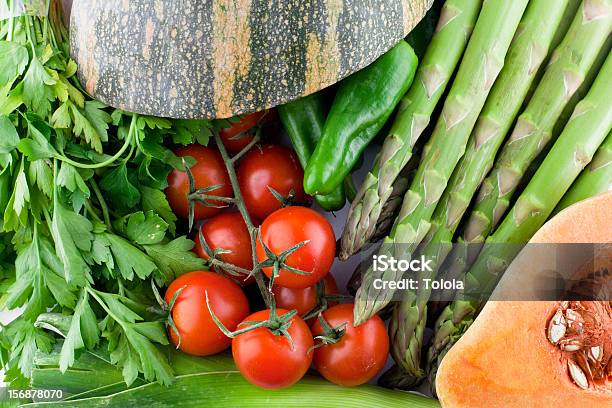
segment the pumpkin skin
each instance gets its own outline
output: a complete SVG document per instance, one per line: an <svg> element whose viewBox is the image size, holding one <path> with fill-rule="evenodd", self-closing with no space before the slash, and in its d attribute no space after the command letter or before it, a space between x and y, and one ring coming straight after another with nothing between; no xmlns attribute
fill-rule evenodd
<svg viewBox="0 0 612 408"><path fill-rule="evenodd" d="M556 408L565 406L596 407L612 406L612 382L585 390L579 388L568 375L567 361L562 352L547 339L546 330L549 321L557 309L559 301L489 301L467 332L450 350L441 362L436 379L436 391L443 407L502 407L506 408L531 406ZM568 207L545 224L534 236L530 243L612 243L612 232L609 221L612 205L612 193L606 193ZM525 268L527 264L522 261L517 269L514 262L505 274L530 273ZM603 258L605 266L610 267L609 251Z"/></svg>
<svg viewBox="0 0 612 408"><path fill-rule="evenodd" d="M403 38L423 16L434 0L376 0L353 2L346 0L185 0L177 4L176 0L76 0L72 6L71 23L71 52L79 67L79 78L88 92L105 103L125 110L144 114L177 118L224 118L269 108L309 94L332 84L369 64Z"/></svg>

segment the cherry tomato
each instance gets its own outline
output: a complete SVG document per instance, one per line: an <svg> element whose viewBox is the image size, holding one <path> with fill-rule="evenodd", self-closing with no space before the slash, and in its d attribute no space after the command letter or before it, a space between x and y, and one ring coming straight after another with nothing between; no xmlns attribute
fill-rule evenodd
<svg viewBox="0 0 612 408"><path fill-rule="evenodd" d="M337 343L324 345L314 350L314 365L321 375L333 383L345 386L353 386L365 383L375 377L383 368L386 362L389 351L389 339L384 323L380 317L376 315L357 327L353 327L353 304L340 304L330 308L323 313L323 317L332 328L342 325L346 323L344 334ZM312 332L314 336L324 335L324 331L318 319L312 326Z"/></svg>
<svg viewBox="0 0 612 408"><path fill-rule="evenodd" d="M266 145L251 150L244 156L237 170L237 176L240 188L248 211L256 218L263 220L270 214L281 207L282 203L271 193L270 188L275 190L284 197L288 197L292 191L295 195L294 202L306 202L308 197L303 190L303 171L293 150L279 145Z"/></svg>
<svg viewBox="0 0 612 408"><path fill-rule="evenodd" d="M308 273L307 275L295 273L282 268L273 284L291 288L305 288L313 285L327 275L335 257L336 245L334 232L329 222L320 214L309 208L297 206L280 208L262 222L260 234L261 238L257 240L256 252L259 261L262 262L267 259L262 243L276 255L281 255L284 251L301 242L308 241L306 244L288 256L285 261L286 265ZM273 267L267 267L262 270L268 277L272 277Z"/></svg>
<svg viewBox="0 0 612 408"><path fill-rule="evenodd" d="M317 305L317 289L316 284L305 288L290 288L274 285L272 290L274 295L277 306L289 310L297 310L299 316L303 316L314 309ZM323 279L326 295L339 294L336 282L332 274L328 273ZM338 303L328 301L328 306L330 307ZM309 319L306 323L312 323L314 319Z"/></svg>
<svg viewBox="0 0 612 408"><path fill-rule="evenodd" d="M206 293L208 293L209 301L213 312L228 329L233 331L249 312L248 300L238 285L229 279L213 272L198 271L186 273L174 280L169 286L165 294L165 301L169 304L177 291L183 288L177 297L171 312L172 318L180 336L180 348L183 352L194 355L203 356L215 354L227 348L231 343L231 339L221 332L213 320L206 305ZM179 344L179 337L172 328L168 326L170 340L175 346Z"/></svg>
<svg viewBox="0 0 612 408"><path fill-rule="evenodd" d="M212 250L219 249L223 249L231 252L218 254L218 259L225 262L247 270L251 270L253 266L251 243L249 233L246 225L240 213L236 212L229 213L221 213L206 221L201 227L202 233L207 244ZM196 244L195 251L201 259L209 259L208 255L201 244L199 234L196 234L195 239ZM254 279L249 277L245 282L246 276L240 278L234 274L226 273L228 276L242 285L249 283Z"/></svg>
<svg viewBox="0 0 612 408"><path fill-rule="evenodd" d="M179 148L174 152L178 157L191 156L196 160L196 164L190 168L194 178L197 189L217 185L221 186L205 194L227 197L231 197L233 193L228 174L225 165L219 152L211 148L195 144ZM188 199L189 189L188 173L174 169L168 176L168 186L165 191L167 197L170 205L175 214L184 219L188 218L189 203ZM210 217L220 212L221 208L208 207L196 202L194 213L194 218L197 220ZM218 205L223 205L218 200L211 203Z"/></svg>
<svg viewBox="0 0 612 408"><path fill-rule="evenodd" d="M247 146L253 139L255 131L249 132L246 131L255 127L266 113L266 111L261 111L242 116L237 122L232 123L230 127L221 129L220 136L225 147L231 153L237 153Z"/></svg>
<svg viewBox="0 0 612 408"><path fill-rule="evenodd" d="M235 337L232 342L232 352L235 363L241 373L250 383L266 389L277 389L287 387L299 381L307 371L312 361L312 354L313 340L311 332L305 322L299 316L294 316L290 321L288 332L293 342L293 346L287 337L277 334L266 328L261 327L241 334ZM240 328L248 327L253 322L263 321L268 319L270 315L270 310L263 310L248 316L245 320L246 324L240 324ZM282 309L276 309L280 317L289 311Z"/></svg>

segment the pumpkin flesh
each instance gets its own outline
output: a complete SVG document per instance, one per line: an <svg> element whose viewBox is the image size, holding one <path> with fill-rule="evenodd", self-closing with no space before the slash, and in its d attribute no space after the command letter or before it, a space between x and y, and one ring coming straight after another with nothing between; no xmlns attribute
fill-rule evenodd
<svg viewBox="0 0 612 408"><path fill-rule="evenodd" d="M557 301L489 301L471 327L442 360L436 379L437 391L442 407L523 407L527 406L552 407L574 406L587 407L612 406L612 368L609 362L612 345L612 328L609 302L571 302L568 307L587 310L586 314L594 314L597 328L584 330L582 340L584 345L603 344L603 369L593 375L602 377L594 381L589 379L586 389L580 388L569 373L568 359L576 360L576 352L565 351L557 344L552 344L548 337L549 323L559 308L567 306ZM530 242L541 243L612 243L612 230L609 223L610 209L612 205L612 193L606 193L567 208L543 226ZM603 267L610 268L610 246L604 245L605 250L600 255L605 259L597 259L598 268ZM510 269L506 273L530 273L525 268L525 263L521 263L521 271ZM594 272L586 270L579 273Z"/></svg>

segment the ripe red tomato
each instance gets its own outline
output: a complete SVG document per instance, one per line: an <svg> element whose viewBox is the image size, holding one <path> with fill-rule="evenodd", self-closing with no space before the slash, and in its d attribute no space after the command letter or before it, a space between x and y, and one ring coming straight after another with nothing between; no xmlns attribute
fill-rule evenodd
<svg viewBox="0 0 612 408"><path fill-rule="evenodd" d="M295 195L295 202L306 202L308 198L303 189L303 171L293 150L279 145L266 145L251 150L244 156L237 170L237 177L244 200L249 213L259 220L263 220L270 214L281 207L282 203L271 193L269 187L274 189L284 197L288 197L292 190Z"/></svg>
<svg viewBox="0 0 612 408"><path fill-rule="evenodd" d="M287 387L299 381L307 371L312 361L312 354L313 340L311 332L305 322L299 316L295 316L291 319L288 332L293 342L293 347L288 339L284 336L276 334L266 328L261 327L241 334L234 338L232 342L232 352L235 363L241 373L250 383L266 389L277 389ZM267 320L270 315L270 310L262 310L247 317L244 322L255 322ZM289 311L282 309L276 309L280 317ZM247 327L251 324L241 324L240 328Z"/></svg>
<svg viewBox="0 0 612 408"><path fill-rule="evenodd" d="M221 129L220 136L225 147L231 153L237 153L247 146L252 141L255 132L245 132L257 125L266 113L266 111L262 111L242 116L237 122L232 123L230 127Z"/></svg>
<svg viewBox="0 0 612 408"><path fill-rule="evenodd" d="M221 187L214 189L206 194L227 197L231 197L233 193L232 187L229 178L225 165L219 152L211 148L194 144L179 148L174 152L178 157L191 156L196 160L196 164L190 168L196 184L196 188L203 188L215 185L221 185ZM168 186L165 191L167 197L170 205L175 214L182 218L187 219L189 206L188 196L189 192L189 183L187 173L179 170L173 169L168 178ZM194 213L194 218L198 220L210 217L220 212L221 208L208 207L196 202ZM214 201L213 204L221 205L221 202Z"/></svg>
<svg viewBox="0 0 612 408"><path fill-rule="evenodd" d="M274 285L272 289L277 306L289 310L297 310L299 316L303 316L314 309L317 305L317 289L316 284L305 288L290 288ZM339 294L336 282L332 274L328 273L323 279L326 295ZM328 301L328 306L330 307L338 303ZM308 323L313 319L309 319Z"/></svg>
<svg viewBox="0 0 612 408"><path fill-rule="evenodd" d="M251 243L249 233L246 225L240 213L236 212L221 213L206 221L201 228L204 238L209 247L213 250L221 248L232 252L219 254L218 259L225 262L250 271L253 267ZM195 235L195 251L200 258L205 259L210 259L200 242L199 234ZM242 285L249 283L254 279L252 277L245 280L246 276L242 277L227 273L228 276Z"/></svg>
<svg viewBox="0 0 612 408"><path fill-rule="evenodd" d="M329 222L320 214L309 208L297 206L292 206L279 209L266 218L262 224L260 234L262 238L257 240L256 252L259 261L263 262L267 257L261 243L262 241L274 254L279 255L291 247L304 241L310 241L288 256L285 261L288 266L311 273L307 275L297 274L282 268L279 275L273 284L291 288L305 288L313 285L324 277L329 271L334 259L336 250L336 242L334 232ZM268 277L272 277L273 267L267 267L262 270Z"/></svg>
<svg viewBox="0 0 612 408"><path fill-rule="evenodd" d="M212 311L228 329L233 331L249 312L248 300L238 285L227 278L213 272L197 271L187 273L174 280L169 286L165 294L165 301L169 304L177 291L183 287L176 300L171 312L171 316L180 335L180 348L183 352L194 355L203 356L215 354L227 348L231 343L231 339L224 335L212 319L206 304L206 292L208 295ZM179 344L179 338L172 328L168 327L170 340L175 346Z"/></svg>
<svg viewBox="0 0 612 408"><path fill-rule="evenodd" d="M323 317L332 328L346 323L345 333L337 343L324 345L314 350L314 366L325 378L334 383L345 386L354 386L368 382L382 370L386 362L389 351L389 339L384 323L380 317L376 315L357 327L353 327L353 304L341 304L330 308L323 313ZM324 335L324 331L318 319L312 326L312 332L314 336Z"/></svg>

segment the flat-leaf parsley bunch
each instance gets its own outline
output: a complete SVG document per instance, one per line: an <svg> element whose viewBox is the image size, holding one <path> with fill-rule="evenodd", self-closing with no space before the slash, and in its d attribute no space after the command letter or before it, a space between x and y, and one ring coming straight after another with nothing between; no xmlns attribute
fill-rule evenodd
<svg viewBox="0 0 612 408"><path fill-rule="evenodd" d="M79 350L103 346L107 348L111 362L121 367L126 381L130 385L140 374L147 380L169 383L172 379L172 369L156 344L168 344L163 317L155 307L154 289L186 271L202 269L205 264L191 252L193 242L183 236L176 236L176 219L163 192L171 167L183 168L183 162L164 145L207 143L213 126L209 121L171 120L128 113L111 109L84 92L76 77L77 64L69 58L67 31L63 25L59 2L47 0L44 12L26 9L26 14L0 21L0 310L22 308L20 317L0 329L0 363L6 371L6 380L21 384L29 378L36 352L49 352L58 339L62 338L60 368L65 371L73 362ZM14 0L4 0L12 14Z"/></svg>

